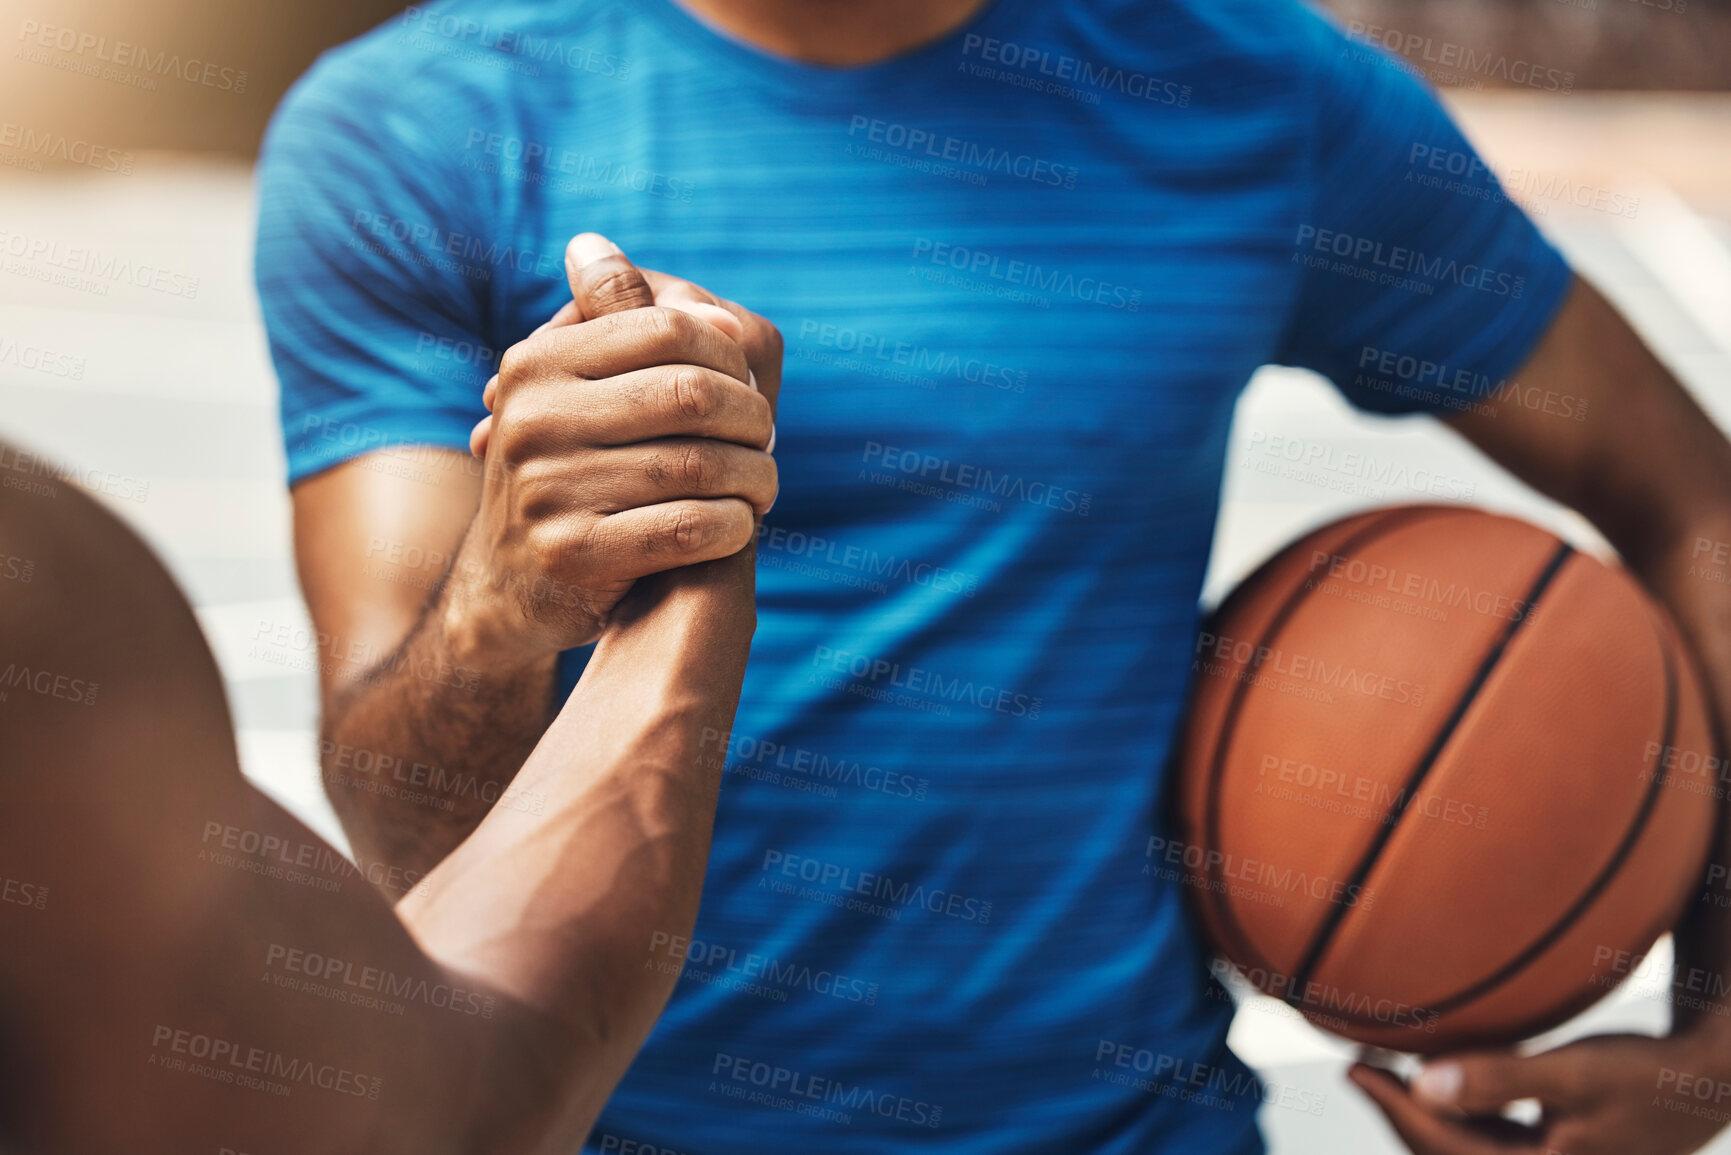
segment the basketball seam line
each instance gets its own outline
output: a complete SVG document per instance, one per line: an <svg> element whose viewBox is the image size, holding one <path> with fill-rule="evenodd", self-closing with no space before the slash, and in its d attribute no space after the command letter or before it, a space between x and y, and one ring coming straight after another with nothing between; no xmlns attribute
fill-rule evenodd
<svg viewBox="0 0 1731 1155"><path fill-rule="evenodd" d="M1202 901L1213 910L1217 927L1234 940L1239 956L1273 973L1275 969L1251 944L1227 895L1227 889L1218 877L1222 863L1213 860L1222 841L1220 795L1223 788L1225 761L1250 684L1240 679L1234 689L1222 717L1212 754L1204 808L1203 842L1211 857L1205 864L1208 885L1204 888ZM1429 518L1448 515L1454 511L1432 506L1410 506L1384 510L1333 549L1337 557L1346 558L1378 538ZM1314 583L1305 580L1295 588L1258 637L1258 648L1266 648L1310 594ZM1248 588L1278 561L1278 556L1265 563L1242 588Z"/></svg>
<svg viewBox="0 0 1731 1155"><path fill-rule="evenodd" d="M1529 963L1565 933L1613 879L1644 832L1658 799L1660 790L1669 779L1662 764L1650 780L1639 810L1610 859L1585 890L1555 923L1532 944L1486 978L1430 1008L1439 1013L1455 1009L1502 982ZM1656 630L1666 682L1666 689L1661 749L1669 748L1675 733L1678 690L1673 654L1668 640Z"/></svg>
<svg viewBox="0 0 1731 1155"><path fill-rule="evenodd" d="M1553 925L1531 944L1486 977L1456 993L1417 1009L1436 1015L1452 1012L1499 985L1539 956L1567 931L1616 875L1645 830L1657 803L1659 791L1668 781L1668 772L1661 766L1649 783L1640 808L1612 856L1585 890ZM1675 733L1679 687L1675 653L1663 632L1655 628L1667 682L1661 748L1669 748ZM1337 1016L1350 1021L1368 1023L1372 1021L1348 1013Z"/></svg>
<svg viewBox="0 0 1731 1155"><path fill-rule="evenodd" d="M1363 884L1411 807L1414 797L1456 733L1458 727L1516 635L1531 618L1538 601L1575 550L1566 541L1557 548L1532 585L1524 601L1526 613L1508 623L1482 661L1472 681L1467 686L1428 749L1414 767L1390 818L1381 825L1354 871L1344 893L1351 894ZM1320 928L1295 971L1287 1002L1297 997L1353 907L1337 903L1325 915Z"/></svg>

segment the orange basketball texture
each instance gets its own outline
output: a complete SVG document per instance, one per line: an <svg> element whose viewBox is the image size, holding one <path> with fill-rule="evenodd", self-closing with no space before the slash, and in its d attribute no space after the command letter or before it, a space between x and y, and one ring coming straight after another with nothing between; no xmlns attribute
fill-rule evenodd
<svg viewBox="0 0 1731 1155"><path fill-rule="evenodd" d="M1208 938L1256 985L1336 1034L1392 1049L1423 1053L1524 1039L1570 1018L1608 991L1693 899L1716 824L1713 729L1696 669L1672 623L1630 576L1521 521L1463 508L1413 506L1376 511L1324 526L1273 557L1231 594L1197 640L1192 707L1180 751L1175 830L1156 862L1183 873Z"/></svg>

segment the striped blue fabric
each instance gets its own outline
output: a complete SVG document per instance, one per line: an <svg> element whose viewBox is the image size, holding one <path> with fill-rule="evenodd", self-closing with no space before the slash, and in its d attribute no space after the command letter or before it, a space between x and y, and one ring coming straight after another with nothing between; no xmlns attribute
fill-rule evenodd
<svg viewBox="0 0 1731 1155"><path fill-rule="evenodd" d="M262 160L257 276L279 377L291 481L384 446L403 468L426 468L406 446L464 447L495 358L567 300L560 254L575 231L603 231L640 263L691 278L770 317L788 340L778 438L783 494L760 539L760 628L735 730L709 743L725 774L709 880L695 939L645 942L644 965L686 965L670 1009L604 1114L589 1149L614 1152L1252 1152L1261 1088L1224 1045L1231 1005L1210 980L1178 879L1157 854L1166 759L1184 699L1233 406L1243 384L1265 362L1322 371L1359 405L1383 411L1444 410L1514 372L1549 325L1570 275L1405 67L1284 0L997 0L945 40L875 67L829 71L769 57L699 23L669 0L455 0L416 10L323 57L278 111Z"/></svg>

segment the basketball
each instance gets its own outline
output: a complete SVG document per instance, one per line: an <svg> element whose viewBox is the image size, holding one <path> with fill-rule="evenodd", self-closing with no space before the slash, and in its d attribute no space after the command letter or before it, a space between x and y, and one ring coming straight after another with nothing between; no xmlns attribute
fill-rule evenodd
<svg viewBox="0 0 1731 1155"><path fill-rule="evenodd" d="M1196 639L1191 710L1180 748L1174 833L1149 844L1157 867L1181 873L1211 946L1257 987L1329 1031L1367 1044L1422 1054L1526 1039L1577 1014L1617 984L1695 896L1714 829L1720 758L1700 678L1671 620L1623 568L1602 563L1527 522L1464 508L1413 506L1374 511L1321 527L1269 560L1231 594Z"/></svg>

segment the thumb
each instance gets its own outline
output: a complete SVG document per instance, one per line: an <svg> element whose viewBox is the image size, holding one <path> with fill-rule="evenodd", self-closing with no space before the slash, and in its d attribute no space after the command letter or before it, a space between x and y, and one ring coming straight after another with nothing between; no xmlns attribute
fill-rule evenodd
<svg viewBox="0 0 1731 1155"><path fill-rule="evenodd" d="M583 319L654 305L653 293L642 272L636 268L617 246L598 233L582 233L573 238L566 250L566 268L576 310Z"/></svg>
<svg viewBox="0 0 1731 1155"><path fill-rule="evenodd" d="M1575 1057L1559 1050L1528 1057L1492 1052L1451 1056L1428 1062L1411 1083L1412 1096L1420 1102L1436 1108L1450 1108L1472 1115L1498 1114L1509 1102L1534 1098L1549 1106L1567 1105L1575 1100Z"/></svg>

